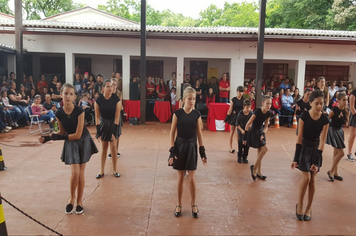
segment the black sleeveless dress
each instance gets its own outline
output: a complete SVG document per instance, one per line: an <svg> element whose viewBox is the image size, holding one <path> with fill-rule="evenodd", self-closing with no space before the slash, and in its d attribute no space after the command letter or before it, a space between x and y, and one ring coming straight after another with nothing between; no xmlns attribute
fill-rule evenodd
<svg viewBox="0 0 356 236"><path fill-rule="evenodd" d="M104 141L112 141L112 133L115 120L116 109L116 105L120 100L120 99L116 94L112 94L110 98L109 99L105 99L104 95L101 95L97 98L96 103L98 104L100 112L100 128L102 132L101 140Z"/></svg>
<svg viewBox="0 0 356 236"><path fill-rule="evenodd" d="M177 118L177 136L174 145L177 151L177 158L173 164L173 169L180 170L196 170L197 166L197 136L198 120L201 115L199 111L193 109L188 115L183 109L179 109L174 112Z"/></svg>
<svg viewBox="0 0 356 236"><path fill-rule="evenodd" d="M243 102L244 98L242 96L241 99L239 99L236 97L235 97L231 99L231 101L233 104L233 110L230 115L230 119L226 122L230 124L230 125L237 126L237 117L240 111L243 110Z"/></svg>
<svg viewBox="0 0 356 236"><path fill-rule="evenodd" d="M350 112L349 126L356 127L356 114L354 115ZM356 90L353 90L350 95L351 96L352 94L355 98L355 110L356 108Z"/></svg>
<svg viewBox="0 0 356 236"><path fill-rule="evenodd" d="M334 113L333 117L331 119L330 125L328 131L326 142L326 144L330 145L335 148L341 149L346 148L344 141L344 132L342 126L347 123L345 122L347 121L346 114L345 108L344 110L341 110L337 107L333 107L332 110ZM339 117L341 113L342 113L342 117Z"/></svg>
<svg viewBox="0 0 356 236"><path fill-rule="evenodd" d="M248 133L248 138L247 142L248 146L255 148L259 148L265 146L266 144L266 139L265 134L263 131L263 124L269 116L270 118L271 116L272 112L268 111L265 113L262 112L261 108L257 108L253 113L256 117L253 122L251 128ZM261 136L263 136L262 140L261 141Z"/></svg>

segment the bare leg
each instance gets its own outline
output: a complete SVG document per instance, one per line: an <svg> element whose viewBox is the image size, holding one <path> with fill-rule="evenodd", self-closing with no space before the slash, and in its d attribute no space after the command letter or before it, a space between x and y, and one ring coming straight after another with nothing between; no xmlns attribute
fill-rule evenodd
<svg viewBox="0 0 356 236"><path fill-rule="evenodd" d="M119 142L120 138L118 138L117 141L117 147L116 145L117 148L116 149L118 154L119 144Z"/></svg>
<svg viewBox="0 0 356 236"><path fill-rule="evenodd" d="M182 201L183 189L184 173L186 171L182 170L178 170L177 173L178 180L177 183L178 202L178 204L176 205L182 206ZM180 209L179 209L175 209L178 210L179 213Z"/></svg>
<svg viewBox="0 0 356 236"><path fill-rule="evenodd" d="M84 178L85 168L86 164L84 163L79 165L80 171L78 184L77 191L77 205L83 206L82 203L83 198L83 194L85 183L85 176Z"/></svg>
<svg viewBox="0 0 356 236"><path fill-rule="evenodd" d="M343 149L338 149L334 148L335 151L336 149L336 154L333 159L333 163L331 168L330 170L330 174L333 178L335 176L333 175L338 175L337 172L337 170L338 164L344 155L345 154Z"/></svg>
<svg viewBox="0 0 356 236"><path fill-rule="evenodd" d="M233 150L233 140L236 127L234 125L230 125L230 130L231 128L230 133L230 151Z"/></svg>
<svg viewBox="0 0 356 236"><path fill-rule="evenodd" d="M308 187L308 203L306 208L305 215L310 216L311 216L311 210L312 204L316 189L316 178L317 174L312 173L311 176L311 178Z"/></svg>
<svg viewBox="0 0 356 236"><path fill-rule="evenodd" d="M117 148L116 150L117 144L115 140L111 142L110 143L110 148L112 159L113 168L113 172L114 174L117 173L117 167L116 169L117 163Z"/></svg>
<svg viewBox="0 0 356 236"><path fill-rule="evenodd" d="M70 195L71 195L68 203L73 204L74 204L76 195L76 191L78 184L80 173L80 168L79 164L72 164L71 167L70 188Z"/></svg>
<svg viewBox="0 0 356 236"><path fill-rule="evenodd" d="M195 175L195 171L189 171L189 179L190 187L191 201L191 205L196 205L195 199L196 197L196 184ZM197 209L192 209L196 212Z"/></svg>
<svg viewBox="0 0 356 236"><path fill-rule="evenodd" d="M302 174L302 179L299 185L298 205L297 209L297 213L301 215L303 215L303 201L308 185L309 187L309 183L311 180L311 173L309 172L301 172Z"/></svg>
<svg viewBox="0 0 356 236"><path fill-rule="evenodd" d="M106 160L108 145L108 141L101 141L102 145L101 161L101 166L99 175L100 174L101 176L104 172Z"/></svg>
<svg viewBox="0 0 356 236"><path fill-rule="evenodd" d="M266 145L258 149L258 152L256 161L254 167L254 175L256 172L260 175L262 175L261 170L261 163L264 156L267 153L268 149Z"/></svg>
<svg viewBox="0 0 356 236"><path fill-rule="evenodd" d="M348 140L348 154L352 153L352 148L354 143L356 132L356 127L349 126L350 132Z"/></svg>

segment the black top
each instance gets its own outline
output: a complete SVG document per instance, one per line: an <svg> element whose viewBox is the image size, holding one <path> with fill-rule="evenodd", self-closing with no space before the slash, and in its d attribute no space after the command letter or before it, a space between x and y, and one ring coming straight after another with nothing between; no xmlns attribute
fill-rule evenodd
<svg viewBox="0 0 356 236"><path fill-rule="evenodd" d="M253 114L257 117L253 120L252 127L254 129L261 129L263 124L266 120L268 118L271 116L271 112L269 111L268 111L265 113L263 113L261 108L256 108Z"/></svg>
<svg viewBox="0 0 356 236"><path fill-rule="evenodd" d="M300 100L296 103L300 108L300 110L296 111L296 115L299 116L300 116L300 114L304 111L309 111L311 108L309 101L306 104L303 100L302 98L301 100Z"/></svg>
<svg viewBox="0 0 356 236"><path fill-rule="evenodd" d="M57 90L56 86L57 85L51 82L49 85L48 93L51 94L52 94L51 88L53 91Z"/></svg>
<svg viewBox="0 0 356 236"><path fill-rule="evenodd" d="M53 106L54 103L52 101L49 103L45 102L43 103L43 107L48 110L51 110Z"/></svg>
<svg viewBox="0 0 356 236"><path fill-rule="evenodd" d="M103 83L99 84L97 81L94 85L93 89L95 89L95 92L99 92L99 94L102 94L102 91Z"/></svg>
<svg viewBox="0 0 356 236"><path fill-rule="evenodd" d="M64 129L68 135L70 134L74 134L76 131L78 124L78 118L84 111L82 108L76 105L74 105L74 108L71 114L66 114L63 109L63 107L60 107L55 114L57 118L62 124ZM84 126L83 131L86 129Z"/></svg>
<svg viewBox="0 0 356 236"><path fill-rule="evenodd" d="M353 95L355 96L355 100L356 98L356 90L353 90L350 94L350 96ZM355 101L354 107L356 110L356 103ZM11 104L11 103L10 102L10 104Z"/></svg>
<svg viewBox="0 0 356 236"><path fill-rule="evenodd" d="M197 94L196 97L196 103L200 103L201 102L200 97L201 96ZM202 91L201 87L197 88L194 86L194 88L196 91L197 92L201 92Z"/></svg>
<svg viewBox="0 0 356 236"><path fill-rule="evenodd" d="M194 108L188 115L182 108L177 110L176 110L174 114L176 115L177 119L177 136L184 139L190 139L195 138L196 140L197 134L197 129L198 125L197 124L198 120L201 115L201 114L198 110L194 110Z"/></svg>
<svg viewBox="0 0 356 236"><path fill-rule="evenodd" d="M9 100L10 105L20 105L20 102L16 101L12 101L10 97L10 95L18 96L17 95L16 91L15 94L12 90L8 89L10 90L7 90L7 93Z"/></svg>
<svg viewBox="0 0 356 236"><path fill-rule="evenodd" d="M234 110L237 115L241 110L243 110L243 102L244 98L242 96L241 99L236 98L238 97L233 97L235 98L232 98L233 106L233 112Z"/></svg>
<svg viewBox="0 0 356 236"><path fill-rule="evenodd" d="M109 119L110 120L115 119L116 107L117 103L121 100L120 99L117 95L113 94L112 94L110 98L107 101L104 96L105 95L101 95L97 98L96 103L98 104L100 113L100 116L105 119Z"/></svg>
<svg viewBox="0 0 356 236"><path fill-rule="evenodd" d="M54 90L53 94L56 95L60 95L60 91L57 90L57 88L54 88L53 92ZM52 99L52 101L56 102L60 102L63 100L60 98L58 99Z"/></svg>
<svg viewBox="0 0 356 236"><path fill-rule="evenodd" d="M338 129L342 127L342 125L346 124L347 119L346 110L342 110L337 107L333 107L331 110L335 113L334 114L331 119L330 126L335 127L333 128L338 128ZM339 117L341 113L343 114L341 115L343 116Z"/></svg>
<svg viewBox="0 0 356 236"><path fill-rule="evenodd" d="M320 139L320 135L322 130L324 126L325 125L329 123L329 120L326 114L323 113L319 119L317 120L313 120L310 116L309 112L307 111L305 111L301 113L300 117L304 122L303 134L303 138L310 141L317 141Z"/></svg>
<svg viewBox="0 0 356 236"><path fill-rule="evenodd" d="M242 109L238 114L237 117L237 122L238 126L240 126L244 131L245 129L245 127L248 121L251 117L253 113L250 111L246 116L243 111ZM239 131L241 130L237 129L238 132L241 132Z"/></svg>

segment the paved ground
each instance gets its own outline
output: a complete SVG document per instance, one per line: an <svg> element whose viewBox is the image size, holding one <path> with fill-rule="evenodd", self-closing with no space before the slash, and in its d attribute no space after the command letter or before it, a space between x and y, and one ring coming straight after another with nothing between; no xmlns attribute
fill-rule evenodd
<svg viewBox="0 0 356 236"><path fill-rule="evenodd" d="M295 130L283 127L279 129L270 129L267 134L268 152L262 164L264 174L268 176L267 181L252 181L248 165L236 163L236 156L228 152L228 133L204 131L203 135L208 157L208 167L204 168L199 162L197 173L198 191L197 196L200 213L199 219L192 219L188 186L184 188L183 215L176 219L173 214L176 203L176 174L167 164L170 125L152 122L146 125L132 126L125 124L119 152L123 153L118 162L119 170L122 175L119 179L112 177L111 159L108 160L104 178L98 181L95 177L99 170L99 153L93 156L86 169L86 184L84 194L85 215L67 215L63 212L69 196L69 181L70 169L60 161L62 142L52 142L42 145L37 142L35 134L29 134L27 127L16 130L0 135L0 144L8 171L0 171L0 191L5 198L35 218L65 235L241 235L356 235L356 205L355 196L356 164L342 159L339 172L344 178L343 182L329 182L325 172L331 167L332 149L327 145L324 152L324 164L317 182L318 187L313 208L312 220L308 222L297 222L295 215L295 205L297 201L297 188L300 176L299 172L290 170L291 158L294 154L295 140ZM7 228L10 235L50 235L51 232L22 215L3 202ZM252 149L249 157L250 163L256 160L256 151ZM89 128L94 135L94 126Z"/></svg>

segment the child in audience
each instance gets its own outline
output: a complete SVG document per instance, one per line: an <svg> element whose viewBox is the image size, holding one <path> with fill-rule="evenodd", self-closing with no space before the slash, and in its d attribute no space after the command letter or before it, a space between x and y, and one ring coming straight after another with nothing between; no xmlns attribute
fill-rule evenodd
<svg viewBox="0 0 356 236"><path fill-rule="evenodd" d="M213 88L209 88L208 93L206 97L206 108L210 109L209 108L210 103L215 103L215 96L213 92Z"/></svg>
<svg viewBox="0 0 356 236"><path fill-rule="evenodd" d="M329 113L329 119L331 119L330 125L328 131L326 143L334 148L333 161L331 169L327 172L329 179L333 182L335 179L340 181L344 179L337 174L338 164L341 159L345 154L344 150L346 147L344 141L344 132L342 126L348 123L349 113L347 107L346 109L348 98L346 94L342 92L338 94L337 100L338 100L338 107L333 107Z"/></svg>
<svg viewBox="0 0 356 236"><path fill-rule="evenodd" d="M243 110L238 113L237 120L238 143L238 154L237 152L238 159L238 163L242 162L247 164L248 163L247 156L248 158L249 147L246 141L243 141L244 139L246 125L252 115L251 108L251 101L247 99L246 98L243 102Z"/></svg>
<svg viewBox="0 0 356 236"><path fill-rule="evenodd" d="M262 96L262 107L256 109L251 117L247 123L245 128L245 132L244 141L247 141L247 145L254 148L257 148L257 158L255 164L250 166L251 174L253 180L255 181L257 177L264 180L268 177L261 174L261 165L262 159L268 150L266 144L266 139L265 134L268 130L268 126L271 114L270 109L272 104L272 100L270 96ZM263 128L263 123L265 124Z"/></svg>
<svg viewBox="0 0 356 236"><path fill-rule="evenodd" d="M250 95L251 104L251 108L253 112L256 108L255 94L253 93L248 94Z"/></svg>
<svg viewBox="0 0 356 236"><path fill-rule="evenodd" d="M85 113L85 122L87 123L92 122L92 103L90 99L89 101L89 95L88 93L84 93L82 99L79 101L78 106L82 107Z"/></svg>
<svg viewBox="0 0 356 236"><path fill-rule="evenodd" d="M15 107L9 103L9 100L7 96L7 92L6 90L2 90L2 93L1 91L3 105L7 108L8 113L10 113L12 118L13 124L11 125L17 128L19 126L17 122L21 119L23 115L22 114L20 109L19 111L18 107L16 110Z"/></svg>
<svg viewBox="0 0 356 236"><path fill-rule="evenodd" d="M273 111L280 116L281 114L281 110L282 106L280 102L279 93L277 93L279 92L275 93L274 98L272 100L272 111Z"/></svg>
<svg viewBox="0 0 356 236"><path fill-rule="evenodd" d="M39 119L39 120L48 122L51 130L53 130L53 124L55 121L55 116L53 111L51 110L47 110L44 106L40 104L41 102L41 95L36 95L34 101L34 102L31 106L32 114L34 115L38 115Z"/></svg>
<svg viewBox="0 0 356 236"><path fill-rule="evenodd" d="M177 100L176 100L177 98L176 93L176 89L174 86L171 90L171 95L170 93L171 99L171 107L172 113L176 112L174 111L177 110L176 107Z"/></svg>
<svg viewBox="0 0 356 236"><path fill-rule="evenodd" d="M296 144L296 148L293 162L291 166L292 169L297 168L301 171L302 177L299 188L298 202L296 206L296 216L299 221L307 221L311 220L311 209L316 187L316 176L319 171L322 164L322 155L329 125L329 120L326 114L323 113L324 101L324 95L322 91L316 90L311 93L310 99L311 109L308 111L304 111L300 116L298 130L298 136ZM308 203L305 211L303 211L303 203L304 195L308 190Z"/></svg>

